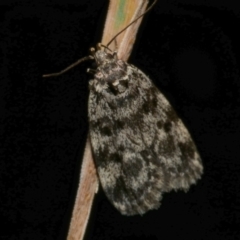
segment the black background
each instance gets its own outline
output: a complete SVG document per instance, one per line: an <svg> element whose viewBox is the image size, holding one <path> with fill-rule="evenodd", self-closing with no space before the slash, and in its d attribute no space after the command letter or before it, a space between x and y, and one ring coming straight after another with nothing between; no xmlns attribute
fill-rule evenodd
<svg viewBox="0 0 240 240"><path fill-rule="evenodd" d="M60 77L43 79L42 74L60 70L82 57L88 55L88 49L96 44L100 40L108 4L107 0L63 1L43 1L39 3L27 1L1 1L0 43L1 41L0 122L0 239L50 239L66 239L67 232L78 181L82 155L88 128L87 112L88 92L88 82L92 75L86 74L86 68L93 66L88 62L84 63ZM164 194L161 207L142 216L126 217L121 215L107 200L101 189L95 199L86 234L85 239L207 239L240 239L240 201L239 191L240 149L239 145L240 127L240 90L239 67L240 54L238 33L240 28L240 7L229 1L170 1L159 0L156 6L145 17L139 32L133 52L129 61L144 71L167 97L190 131L202 157L204 166L204 174L201 180L186 193L180 191Z"/></svg>

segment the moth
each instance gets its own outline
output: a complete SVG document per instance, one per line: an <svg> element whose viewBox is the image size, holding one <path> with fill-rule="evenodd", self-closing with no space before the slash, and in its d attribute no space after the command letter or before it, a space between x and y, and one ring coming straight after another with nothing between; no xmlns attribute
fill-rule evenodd
<svg viewBox="0 0 240 240"><path fill-rule="evenodd" d="M88 70L95 75L89 83L90 90L88 107L89 128L92 150L100 182L105 193L111 203L124 215L141 215L152 209L158 209L163 193L173 190L188 190L191 184L195 184L201 177L203 170L202 162L196 147L188 131L168 101L148 77L136 67L118 58L117 53L109 51L107 47L98 45L96 50L92 47L90 58L95 60L97 66L96 70ZM80 62L87 59L83 58Z"/></svg>
<svg viewBox="0 0 240 240"><path fill-rule="evenodd" d="M143 214L149 210L158 208L162 197L162 193L180 189L185 191L200 178L203 170L201 160L196 147L188 131L181 120L167 100L148 77L140 70L134 66L117 58L117 53L108 53L101 49L92 52L92 54L97 64L97 68L93 79L89 83L90 92L88 110L90 128L89 129L94 158L102 187L111 203L124 215L128 215Z"/></svg>

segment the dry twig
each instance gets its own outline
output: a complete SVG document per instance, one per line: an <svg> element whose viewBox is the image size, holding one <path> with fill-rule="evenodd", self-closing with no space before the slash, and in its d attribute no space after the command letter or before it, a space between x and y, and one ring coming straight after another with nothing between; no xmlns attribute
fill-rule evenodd
<svg viewBox="0 0 240 240"><path fill-rule="evenodd" d="M67 239L70 240L82 240L84 236L94 196L98 187L98 182L96 170L94 166L89 137L88 137L85 149L82 166L80 178L80 182L76 197L75 203ZM132 1L124 0L110 0L110 3L107 17L104 29L102 41L103 44L107 44L112 38L126 26L144 12L147 6L149 0L130 0ZM123 60L127 61L127 60L130 55L136 36L137 32L142 19L141 17L137 22L132 25L121 34L117 37L116 41L111 43L109 47L114 50L118 49L118 57Z"/></svg>

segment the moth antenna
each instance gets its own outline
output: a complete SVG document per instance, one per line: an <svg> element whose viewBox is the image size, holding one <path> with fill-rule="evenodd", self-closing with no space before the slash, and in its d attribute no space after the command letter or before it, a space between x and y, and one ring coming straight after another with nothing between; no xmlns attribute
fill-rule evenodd
<svg viewBox="0 0 240 240"><path fill-rule="evenodd" d="M140 18L143 16L152 9L155 4L156 4L157 0L154 0L154 1L148 9L134 20L125 27L119 32L110 40L106 46L108 47L116 38L130 26L134 23Z"/></svg>
<svg viewBox="0 0 240 240"><path fill-rule="evenodd" d="M100 47L104 47L104 49L107 49L112 52L112 50L108 47L115 39L116 41L117 36L118 36L130 26L140 18L146 14L146 13L152 9L155 4L156 4L157 0L154 0L154 1L151 5L144 13L139 16L124 28L118 33L109 41L107 45L104 45L100 43L97 46L97 50L101 49L100 48ZM46 74L42 75L43 78L51 77L55 77L60 75L68 71L79 64L87 60L95 59L94 58L94 57L90 55L91 56L84 57L78 60L77 61L66 68L60 71L61 72Z"/></svg>
<svg viewBox="0 0 240 240"><path fill-rule="evenodd" d="M77 61L66 68L62 70L61 71L56 73L46 74L42 75L43 78L51 77L55 77L60 75L68 71L79 64L85 61L93 59L93 57L91 56L88 56L84 57L78 60Z"/></svg>
<svg viewBox="0 0 240 240"><path fill-rule="evenodd" d="M110 51L111 52L113 51L106 45L101 44L103 43L98 43L98 47L100 47L97 49L101 49L99 48L104 47L104 49L106 49Z"/></svg>

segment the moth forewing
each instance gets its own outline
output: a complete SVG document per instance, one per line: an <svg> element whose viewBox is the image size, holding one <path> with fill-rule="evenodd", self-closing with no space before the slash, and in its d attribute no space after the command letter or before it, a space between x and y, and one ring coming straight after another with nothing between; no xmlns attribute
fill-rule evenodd
<svg viewBox="0 0 240 240"><path fill-rule="evenodd" d="M107 196L110 201L122 214L127 215L143 214L149 210L158 208L159 207L163 192L180 189L187 191L191 184L195 183L201 176L203 170L202 163L195 145L188 131L167 100L146 75L136 67L118 59L115 53L107 53L103 50L98 50L94 55L98 66L94 75L94 79L90 81L89 112L90 134L94 157L100 181Z"/></svg>

